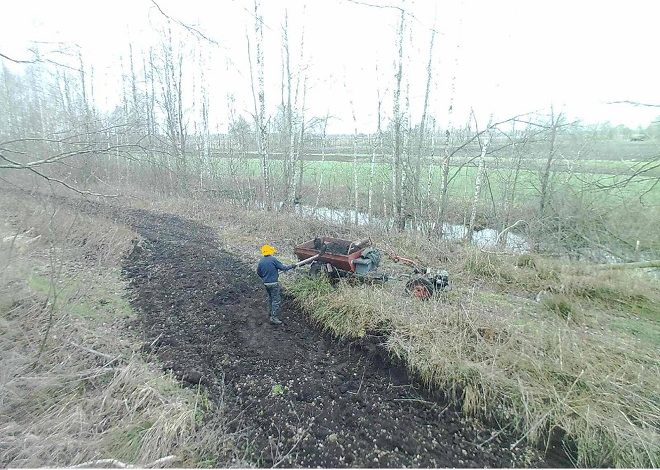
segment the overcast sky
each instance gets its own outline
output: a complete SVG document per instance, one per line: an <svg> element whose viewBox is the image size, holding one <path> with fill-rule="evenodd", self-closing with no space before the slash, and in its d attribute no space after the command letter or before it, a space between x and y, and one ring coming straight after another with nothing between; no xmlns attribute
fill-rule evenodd
<svg viewBox="0 0 660 470"><path fill-rule="evenodd" d="M610 101L629 100L660 104L660 63L658 59L660 2L653 0L600 1L574 0L530 1L406 0L408 32L406 40L404 71L413 121L421 115L431 29L438 30L433 58L434 77L430 108L442 124L446 123L451 84L455 83L453 122L461 123L473 108L484 123L492 113L496 120L552 105L588 122L607 121L645 127L660 110L606 103ZM266 45L266 98L271 112L280 101L281 65L281 24L288 9L292 60L295 73L300 63L300 40L304 24L304 56L309 87L306 100L306 116L336 115L328 130L349 133L353 128L350 101L354 107L360 131L374 131L378 89L384 98L384 117L391 117L396 33L399 17L398 9L368 6L352 0L316 0L300 1L262 0ZM111 2L91 0L25 0L4 2L0 25L0 51L15 58L27 58L31 41L62 41L81 45L86 62L95 69L95 98L107 110L119 103L120 57L126 62L129 41L133 42L136 56L162 40L163 19L150 0L116 0ZM156 0L165 13L193 25L218 42L220 47L197 41L176 27L175 34L184 39L188 58L203 56L206 87L210 92L213 121L223 128L227 123L226 96L235 95L237 111L248 117L253 108L245 33L254 34L253 2L248 0ZM184 69L188 77L200 77L199 65L191 63ZM364 0L377 6L400 5L399 0Z"/></svg>

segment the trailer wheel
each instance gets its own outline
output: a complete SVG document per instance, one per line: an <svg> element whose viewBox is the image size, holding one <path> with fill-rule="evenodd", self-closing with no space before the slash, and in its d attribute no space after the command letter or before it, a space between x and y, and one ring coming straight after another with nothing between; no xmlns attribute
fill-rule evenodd
<svg viewBox="0 0 660 470"><path fill-rule="evenodd" d="M408 281L405 289L406 293L416 298L423 300L427 300L431 298L434 290L432 283L428 280L424 278L418 278Z"/></svg>

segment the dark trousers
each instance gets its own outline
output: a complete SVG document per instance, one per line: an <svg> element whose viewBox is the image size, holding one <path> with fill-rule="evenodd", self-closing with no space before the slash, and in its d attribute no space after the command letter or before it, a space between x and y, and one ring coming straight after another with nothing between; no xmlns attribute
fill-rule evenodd
<svg viewBox="0 0 660 470"><path fill-rule="evenodd" d="M280 309L281 301L281 289L279 283L274 283L269 285L265 285L266 290L268 294L269 299L270 315L271 318L278 318Z"/></svg>

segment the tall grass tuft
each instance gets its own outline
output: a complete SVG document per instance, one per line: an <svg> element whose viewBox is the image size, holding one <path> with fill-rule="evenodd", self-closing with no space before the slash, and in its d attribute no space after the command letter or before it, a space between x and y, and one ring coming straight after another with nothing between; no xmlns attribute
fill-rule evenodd
<svg viewBox="0 0 660 470"><path fill-rule="evenodd" d="M380 318L378 309L373 304L372 290L363 286L358 287L346 285L339 289L335 289L324 276L315 278L304 276L291 283L287 283L288 292L310 313L310 317L321 327L341 338L362 337L369 331L376 331L380 325Z"/></svg>

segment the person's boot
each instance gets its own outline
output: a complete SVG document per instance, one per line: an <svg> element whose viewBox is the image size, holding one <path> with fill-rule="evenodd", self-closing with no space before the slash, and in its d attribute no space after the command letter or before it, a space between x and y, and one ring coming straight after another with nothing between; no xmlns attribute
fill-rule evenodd
<svg viewBox="0 0 660 470"><path fill-rule="evenodd" d="M279 318L270 316L270 323L274 325L281 325L282 323L282 322Z"/></svg>

